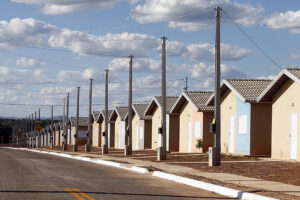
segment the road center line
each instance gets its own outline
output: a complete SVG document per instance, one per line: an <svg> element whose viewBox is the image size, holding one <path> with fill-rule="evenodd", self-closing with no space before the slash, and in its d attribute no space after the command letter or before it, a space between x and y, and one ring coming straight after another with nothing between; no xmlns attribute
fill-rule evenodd
<svg viewBox="0 0 300 200"><path fill-rule="evenodd" d="M95 199L86 194L82 192L78 189L77 188L73 188L73 190L77 192L89 200L95 200Z"/></svg>
<svg viewBox="0 0 300 200"><path fill-rule="evenodd" d="M68 192L78 199L81 200L85 200L87 199L83 198L77 193L73 191L69 188L64 188L64 190Z"/></svg>

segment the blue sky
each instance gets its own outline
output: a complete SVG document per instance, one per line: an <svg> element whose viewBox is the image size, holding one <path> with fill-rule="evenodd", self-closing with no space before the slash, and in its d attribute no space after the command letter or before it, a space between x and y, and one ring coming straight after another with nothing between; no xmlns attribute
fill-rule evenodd
<svg viewBox="0 0 300 200"><path fill-rule="evenodd" d="M300 57L299 37L300 31L300 3L296 0L290 0L284 3L279 0L266 1L246 0L104 0L2 0L0 10L0 79L0 116L19 117L27 116L41 107L43 116L50 116L50 107L41 105L60 105L67 92L71 93L70 97L71 105L75 104L77 86L81 87L81 100L80 115L86 117L88 109L88 79L94 78L93 103L98 105L93 106L93 110L100 110L104 101L104 70L109 67L110 81L109 89L110 95L110 108L119 105L126 105L127 101L128 60L127 56L134 54L134 103L147 103L154 95L160 95L161 37L167 36L168 95L178 95L183 91L185 75L189 78L189 90L213 90L214 58L214 13L213 8L219 5L223 8L221 28L221 36L222 46L221 50L223 78L271 78L280 72L280 68L288 66L297 67ZM258 50L228 18L228 15L280 66L276 66ZM54 115L62 115L62 106L54 106ZM71 107L71 115L75 115L75 107ZM25 105L5 105L9 103Z"/></svg>

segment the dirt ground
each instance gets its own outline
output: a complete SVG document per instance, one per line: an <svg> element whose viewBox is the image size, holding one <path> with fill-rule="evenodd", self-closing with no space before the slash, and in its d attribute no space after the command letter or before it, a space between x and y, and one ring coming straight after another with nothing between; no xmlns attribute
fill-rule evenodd
<svg viewBox="0 0 300 200"><path fill-rule="evenodd" d="M186 166L192 168L203 171L210 172L220 172L234 174L266 180L280 182L300 186L300 163L294 162L287 162L275 161L273 162L249 162L245 163L241 162L237 163L222 163L221 166L215 167L210 167L206 164L180 164L176 163L176 165Z"/></svg>

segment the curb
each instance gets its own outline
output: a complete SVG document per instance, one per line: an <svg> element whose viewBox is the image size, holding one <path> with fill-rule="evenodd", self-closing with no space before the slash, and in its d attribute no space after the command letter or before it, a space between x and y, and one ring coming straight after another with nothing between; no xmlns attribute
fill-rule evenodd
<svg viewBox="0 0 300 200"><path fill-rule="evenodd" d="M155 171L150 175L160 178L172 181L190 186L222 195L239 199L252 200L280 200L278 199L264 196L250 193L230 188L209 183L205 182L172 174L159 171ZM53 155L72 159L81 160L86 162L90 162L103 165L110 166L123 169L132 171L145 174L145 173L149 173L149 170L141 167L133 166L131 168L123 166L119 163L111 161L108 161L100 159L94 159L82 156L74 155L76 156L68 155L70 154L52 152L35 150L23 148L5 147L7 148L17 150L22 150Z"/></svg>
<svg viewBox="0 0 300 200"><path fill-rule="evenodd" d="M164 179L170 180L179 183L187 185L201 189L213 192L222 195L235 198L249 200L279 200L277 199L263 196L250 193L239 190L233 189L226 187L213 184L188 178L167 173L158 171L153 171L152 176L158 177Z"/></svg>

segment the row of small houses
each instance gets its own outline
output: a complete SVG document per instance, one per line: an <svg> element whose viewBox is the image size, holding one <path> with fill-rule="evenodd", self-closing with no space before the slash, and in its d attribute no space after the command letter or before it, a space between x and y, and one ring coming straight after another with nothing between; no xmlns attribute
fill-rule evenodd
<svg viewBox="0 0 300 200"><path fill-rule="evenodd" d="M299 136L300 130L299 122L300 108L300 68L285 68L272 80L250 79L225 79L221 84L221 151L226 154L249 155L264 156L269 154L273 158L287 160L300 160ZM192 153L207 152L209 147L213 146L214 134L209 132L209 124L213 121L214 103L214 93L207 91L188 91L183 93L178 97L168 96L166 101L167 117L167 151L176 152L188 152ZM156 96L147 104L133 104L132 133L133 150L151 149L157 150L160 138L158 132L161 122L162 97ZM128 113L128 107L115 107L114 110L109 110L108 143L109 148L123 149L127 141L126 132ZM92 145L100 148L104 141L103 133L105 121L105 111L96 111L92 113L93 128ZM81 117L79 121L79 138L82 138L82 144L86 143L86 133L88 129L88 118ZM52 127L55 132L54 140L56 145L62 145L62 123L58 122ZM75 118L70 118L67 144L74 144ZM49 146L51 126L42 130L41 145ZM195 146L200 138L204 144L200 150Z"/></svg>

